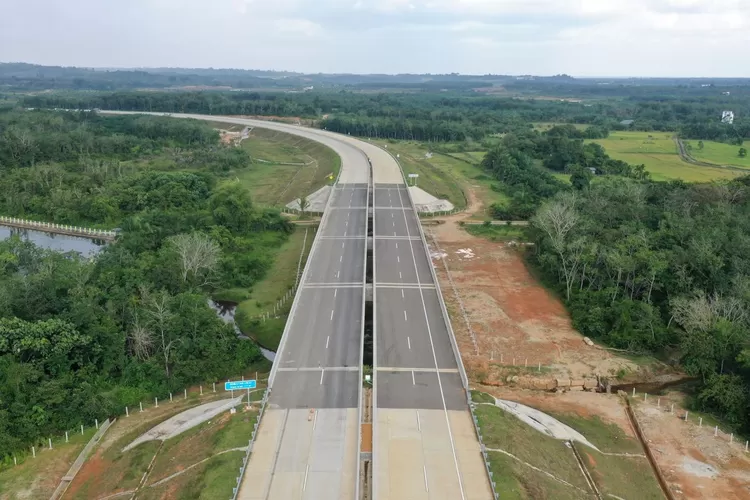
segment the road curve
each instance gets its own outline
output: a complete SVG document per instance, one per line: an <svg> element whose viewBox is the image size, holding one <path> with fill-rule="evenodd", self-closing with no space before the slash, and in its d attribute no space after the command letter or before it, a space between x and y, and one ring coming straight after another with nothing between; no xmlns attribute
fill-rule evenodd
<svg viewBox="0 0 750 500"><path fill-rule="evenodd" d="M329 132L280 123L232 117L186 114L105 112L115 114L151 114L238 124L281 131L317 141L335 150L342 160L341 173L324 215L290 315L270 378L271 406L263 418L238 497L247 500L305 499L353 499L358 496L359 450L361 411L361 346L364 322L365 272L369 213L372 221L374 331L373 499L378 500L488 500L492 497L467 404L460 361L420 225L398 162L386 151L368 142Z"/></svg>

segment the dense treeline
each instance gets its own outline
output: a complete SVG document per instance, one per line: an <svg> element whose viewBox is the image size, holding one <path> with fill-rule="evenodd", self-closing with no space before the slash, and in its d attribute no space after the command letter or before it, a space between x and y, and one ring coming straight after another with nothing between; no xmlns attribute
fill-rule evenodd
<svg viewBox="0 0 750 500"><path fill-rule="evenodd" d="M12 90L26 91L33 90L63 89L84 90L107 90L149 88L164 88L194 86L217 86L241 88L279 87L288 88L301 85L302 81L297 78L280 78L294 75L283 72L223 69L219 70L164 68L120 70L108 70L72 67L42 66L23 63L0 63L0 89L4 86Z"/></svg>
<svg viewBox="0 0 750 500"><path fill-rule="evenodd" d="M190 113L304 117L317 120L320 127L342 133L366 137L429 141L478 141L490 136L528 128L532 122L576 123L593 125L600 130L619 130L627 128L648 131L676 131L686 138L712 140L736 143L750 137L750 100L736 96L714 96L682 99L646 97L588 103L547 100L507 98L433 92L409 94L368 94L343 92L281 93L257 92L140 92L41 94L25 97L22 101L24 106L37 108L104 109ZM733 110L737 117L734 126L720 123L721 113L725 110ZM634 120L633 125L622 125L622 120Z"/></svg>
<svg viewBox="0 0 750 500"><path fill-rule="evenodd" d="M506 134L497 146L491 148L482 161L482 167L502 183L495 189L504 190L510 199L508 206L492 205L489 210L494 218L506 220L517 219L526 219L532 216L541 202L568 188L566 184L556 179L551 172L570 173L573 189L587 188L593 175L612 175L643 179L647 177L644 165L632 166L625 162L610 158L602 147L595 143L584 143L585 138L606 138L607 130L592 126L582 131L571 125L553 127L546 132L524 131Z"/></svg>
<svg viewBox="0 0 750 500"><path fill-rule="evenodd" d="M163 118L123 117L105 118L86 113L14 112L0 115L0 213L81 224L119 225L123 230L116 243L107 245L95 260L42 250L15 238L0 242L0 458L81 423L119 412L154 393L162 393L206 380L227 378L262 358L255 344L241 340L208 306L206 293L217 288L250 287L267 272L273 260L273 253L287 238L291 226L276 211L256 209L243 185L221 179L210 167L213 156L223 151L214 132L205 124Z"/></svg>
<svg viewBox="0 0 750 500"><path fill-rule="evenodd" d="M567 191L544 203L532 220L536 247L533 262L558 289L570 309L575 327L584 334L613 346L635 352L674 353L687 372L702 381L695 403L703 410L713 412L744 431L750 430L750 269L750 176L727 183L687 185L681 182L660 183L609 176L580 191Z"/></svg>

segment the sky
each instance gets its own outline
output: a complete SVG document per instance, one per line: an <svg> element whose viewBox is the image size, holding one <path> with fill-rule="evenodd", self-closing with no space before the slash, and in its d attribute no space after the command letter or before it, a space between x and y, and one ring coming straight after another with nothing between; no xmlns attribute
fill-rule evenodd
<svg viewBox="0 0 750 500"><path fill-rule="evenodd" d="M287 70L311 73L428 73L569 75L580 76L750 77L747 61L750 44L750 0L10 0L3 3L0 19L0 61L95 67L202 67Z"/></svg>

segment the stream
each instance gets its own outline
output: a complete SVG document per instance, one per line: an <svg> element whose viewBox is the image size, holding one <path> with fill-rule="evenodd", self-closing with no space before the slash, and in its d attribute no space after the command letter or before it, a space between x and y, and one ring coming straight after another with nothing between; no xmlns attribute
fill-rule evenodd
<svg viewBox="0 0 750 500"><path fill-rule="evenodd" d="M86 257L94 257L104 246L106 242L85 238L34 230L14 228L0 225L0 240L4 240L16 235L25 241L29 241L42 248L62 252L68 252L75 251ZM217 302L209 299L208 304L224 322L232 324L238 337L256 342L241 333L234 320L237 304L230 302ZM257 344L266 359L273 362L276 353Z"/></svg>
<svg viewBox="0 0 750 500"><path fill-rule="evenodd" d="M75 251L86 257L92 257L98 253L105 244L103 241L98 241L86 238L52 233L34 230L14 228L0 225L0 240L4 240L16 235L25 241L29 241L42 248L63 252Z"/></svg>
<svg viewBox="0 0 750 500"><path fill-rule="evenodd" d="M241 332L235 322L234 318L237 304L233 302L223 301L215 301L208 298L208 305L216 312L217 316L227 323L232 325L236 333L239 338L249 340L257 345L265 358L273 363L276 354L275 352L265 348L252 339Z"/></svg>

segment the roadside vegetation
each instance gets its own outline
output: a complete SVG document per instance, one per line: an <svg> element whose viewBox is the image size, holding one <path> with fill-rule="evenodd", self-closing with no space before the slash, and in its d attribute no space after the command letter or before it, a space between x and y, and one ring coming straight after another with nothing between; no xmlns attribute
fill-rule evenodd
<svg viewBox="0 0 750 500"><path fill-rule="evenodd" d="M13 452L46 442L46 438L111 415L116 415L153 395L177 392L187 385L228 378L262 359L256 344L242 340L208 308L208 295L219 289L250 288L265 277L294 228L276 209L257 209L247 188L226 178L228 169L253 168L245 151L220 145L218 133L203 123L155 117L103 117L90 114L12 111L0 112L0 214L85 226L122 227L118 241L105 247L95 260L40 249L18 238L0 242L0 454L6 465Z"/></svg>
<svg viewBox="0 0 750 500"><path fill-rule="evenodd" d="M93 436L96 430L91 423L82 435L79 431L71 431L68 444L63 437L54 439L52 450L42 447L36 449L36 457L34 458L30 449L15 454L19 465L12 466L12 457L8 461L5 468L0 469L0 500L13 500L19 498L50 498L62 478L68 471L86 444Z"/></svg>
<svg viewBox="0 0 750 500"><path fill-rule="evenodd" d="M524 423L517 418L490 404L478 404L475 411L488 452L493 479L509 499L534 499L561 498L566 499L595 498L593 491L589 487L572 450L565 442L545 435ZM604 495L618 498L661 499L663 495L638 442L627 436L617 425L605 423L596 417L585 418L574 415L553 415L584 435L600 452L578 443L573 444L583 458L583 465L591 475L598 488ZM635 457L607 455L611 454L626 453L640 455Z"/></svg>
<svg viewBox="0 0 750 500"><path fill-rule="evenodd" d="M484 238L496 242L519 241L525 241L528 237L528 228L524 226L506 225L492 225L487 222L480 225L476 224L464 224L463 227L465 231L472 235Z"/></svg>
<svg viewBox="0 0 750 500"><path fill-rule="evenodd" d="M237 175L241 183L249 189L253 200L259 205L281 207L298 198L309 195L320 188L333 182L330 178L336 179L340 168L340 158L333 150L315 141L285 133L261 128L255 128L250 131L249 137L241 142L241 146L252 158L253 168L240 171Z"/></svg>
<svg viewBox="0 0 750 500"><path fill-rule="evenodd" d="M273 265L265 277L248 290L231 290L230 294L240 294L234 298L229 294L228 299L239 303L236 311L235 320L240 330L251 337L264 347L274 351L278 347L292 302L292 298L288 299L277 313L264 321L259 318L263 313L272 313L274 306L295 285L299 265L300 274L304 267L315 237L315 226L298 226L287 241L279 250Z"/></svg>

